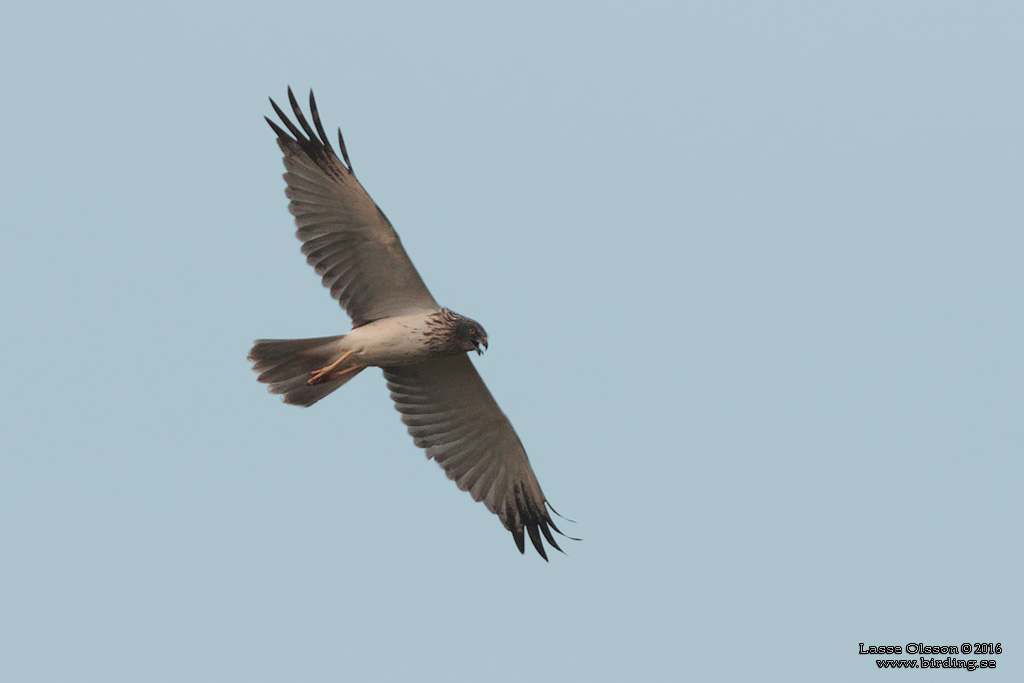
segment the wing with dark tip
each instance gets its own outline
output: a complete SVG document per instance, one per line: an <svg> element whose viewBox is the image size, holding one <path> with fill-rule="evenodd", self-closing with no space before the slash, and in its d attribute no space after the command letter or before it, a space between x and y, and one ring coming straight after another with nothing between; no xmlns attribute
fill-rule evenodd
<svg viewBox="0 0 1024 683"><path fill-rule="evenodd" d="M310 105L315 131L304 116L290 88L288 97L298 125L294 124L271 98L271 103L285 128L266 118L278 137L278 143L284 154L286 194L290 201L289 209L295 217L303 252L333 296L347 312L356 326L381 318L434 310L439 308L406 253L395 230L355 177L340 131L338 142L344 162L338 158L322 126L314 98L310 93Z"/></svg>
<svg viewBox="0 0 1024 683"><path fill-rule="evenodd" d="M541 536L555 549L560 550L551 531L561 534L550 517L547 503L522 445L510 422L500 409L467 355L461 354L430 359L421 364L383 368L393 400L417 446L425 449L427 457L436 460L450 479L497 515L512 534L520 551L524 552L527 533L538 554L548 560Z"/></svg>

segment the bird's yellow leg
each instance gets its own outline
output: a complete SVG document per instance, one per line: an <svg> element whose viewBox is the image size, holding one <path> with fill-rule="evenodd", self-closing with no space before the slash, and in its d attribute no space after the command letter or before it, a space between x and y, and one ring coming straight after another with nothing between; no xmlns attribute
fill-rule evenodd
<svg viewBox="0 0 1024 683"><path fill-rule="evenodd" d="M307 381L308 386L335 379L355 370L360 367L356 365L340 370L336 370L342 363L352 356L353 351L348 351L331 364L312 372L310 377Z"/></svg>

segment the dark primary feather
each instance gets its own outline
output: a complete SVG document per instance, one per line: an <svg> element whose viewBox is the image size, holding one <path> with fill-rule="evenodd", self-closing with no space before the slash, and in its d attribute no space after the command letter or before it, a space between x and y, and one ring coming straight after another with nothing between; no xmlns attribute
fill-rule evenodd
<svg viewBox="0 0 1024 683"><path fill-rule="evenodd" d="M284 155L286 194L291 201L289 207L298 227L297 235L303 243L302 251L321 278L324 285L346 310L356 326L381 318L435 310L439 308L405 251L395 230L355 177L344 141L339 130L339 145L344 162L338 158L325 133L314 98L310 94L310 107L314 126L310 125L289 87L288 96L296 123L271 99L272 106L282 124L266 119L278 137L278 143Z"/></svg>
<svg viewBox="0 0 1024 683"><path fill-rule="evenodd" d="M300 132L270 97L270 103L279 117L289 130L291 135L311 158L320 159L333 170L335 166L330 161L337 158L328 138L323 129L313 93L310 91L310 108L318 133L313 132L304 116L290 87L288 87L288 97L296 118L305 134ZM354 175L339 127L339 143L345 162L345 169L349 174ZM281 129L270 119L265 117L267 121L280 137L287 137Z"/></svg>

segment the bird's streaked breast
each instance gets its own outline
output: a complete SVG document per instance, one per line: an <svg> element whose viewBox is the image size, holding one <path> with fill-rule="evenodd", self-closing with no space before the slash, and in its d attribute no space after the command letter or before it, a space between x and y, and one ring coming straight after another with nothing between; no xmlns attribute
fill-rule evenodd
<svg viewBox="0 0 1024 683"><path fill-rule="evenodd" d="M402 365L419 362L429 357L460 351L450 348L448 329L437 321L441 313L427 313L381 319L356 328L346 336L346 341L358 359L364 364L384 367Z"/></svg>

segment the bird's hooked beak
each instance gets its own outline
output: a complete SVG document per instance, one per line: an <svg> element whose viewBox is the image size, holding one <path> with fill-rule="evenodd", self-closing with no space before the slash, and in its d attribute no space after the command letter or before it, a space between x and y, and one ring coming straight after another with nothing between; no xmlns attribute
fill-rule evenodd
<svg viewBox="0 0 1024 683"><path fill-rule="evenodd" d="M485 351L488 347L488 342L486 337L479 340L473 340L473 344L479 356L483 354L483 352L480 347L482 346Z"/></svg>

